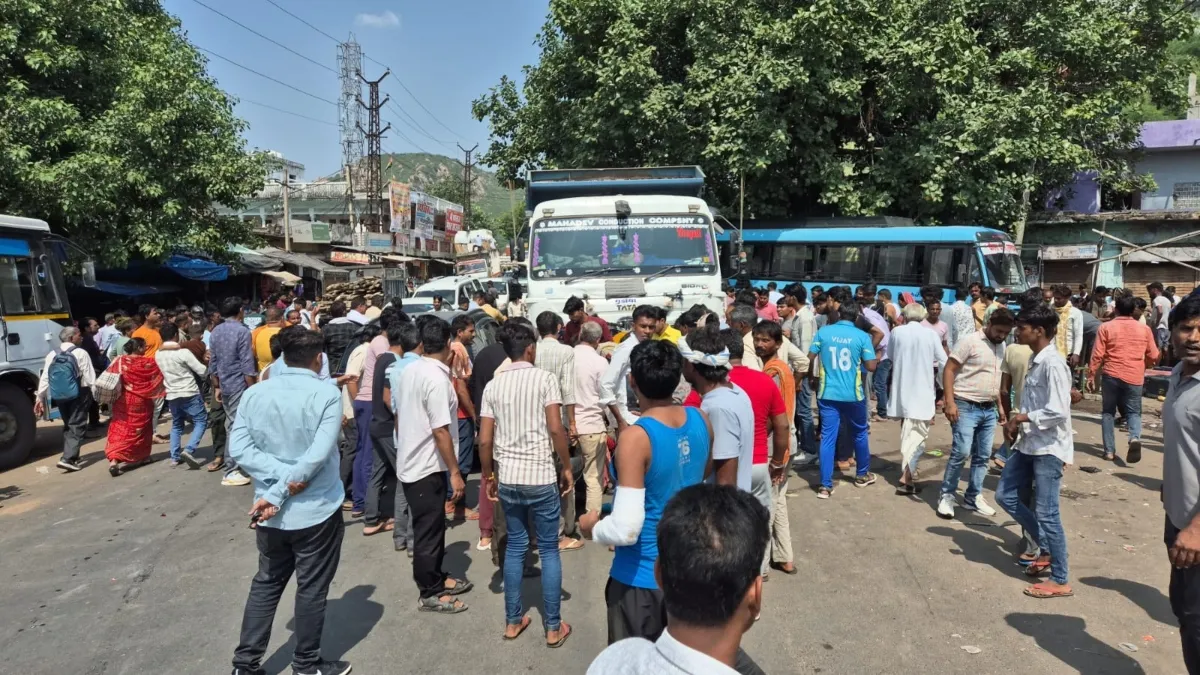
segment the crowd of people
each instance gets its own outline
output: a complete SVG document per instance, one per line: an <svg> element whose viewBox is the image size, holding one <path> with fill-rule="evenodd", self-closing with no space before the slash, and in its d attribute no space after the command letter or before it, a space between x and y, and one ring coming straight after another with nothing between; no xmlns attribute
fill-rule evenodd
<svg viewBox="0 0 1200 675"><path fill-rule="evenodd" d="M361 520L363 536L391 532L392 547L410 557L418 611L463 613L473 582L449 575L444 564L447 521L477 521L478 543L504 573L505 640L517 639L530 626L520 580L540 574L545 645L559 649L574 631L561 612L563 555L593 541L614 551L605 593L609 647L591 664L590 673L654 672L666 661L682 672L761 672L739 643L758 617L763 587L773 572L796 574L787 509L789 472L819 464L818 499L833 498L838 472L856 489L872 486L870 425L898 423L902 464L896 494L920 493L920 461L940 409L954 438L936 502L936 515L953 519L959 508L987 517L997 514L982 492L989 469L1001 475L994 500L1022 526L1024 544L1014 555L1032 581L1024 593L1037 599L1071 596L1067 543L1057 505L1064 469L1075 460L1070 407L1082 397L1078 385L1102 392L1105 459L1115 458L1117 410L1127 426L1126 462L1140 461L1141 395L1146 369L1165 357L1175 360L1164 416L1168 479L1164 482L1168 543L1175 568L1171 590L1189 665L1200 667L1200 533L1200 456L1191 418L1200 364L1200 297L1175 302L1170 290L1151 285L1148 317L1130 292L1035 288L1003 305L989 287L961 287L944 310L940 286L896 298L872 285L823 287L729 289L723 314L697 304L669 324L665 307L638 305L628 330L616 332L579 298L568 298L561 312L501 315L497 341L477 350L472 315L408 317L400 300L333 302L322 313L302 299L280 298L248 326L245 302L231 297L216 310L142 307L133 318L117 313L62 330L60 348L48 356L38 392L39 415L54 401L67 428L60 469L79 470L79 446L104 407L110 415L106 454L113 477L148 462L153 442L169 442L170 465L201 469L197 446L206 429L213 431L211 471L223 471L222 485L253 485L252 519L259 555L233 663L235 673L258 673L278 603L291 576L297 576L295 673L345 674L351 665L320 659L325 598L338 566L346 516ZM154 436L164 407L172 417L170 436ZM466 478L479 466L479 489L468 496ZM996 426L1005 441L993 454Z"/></svg>

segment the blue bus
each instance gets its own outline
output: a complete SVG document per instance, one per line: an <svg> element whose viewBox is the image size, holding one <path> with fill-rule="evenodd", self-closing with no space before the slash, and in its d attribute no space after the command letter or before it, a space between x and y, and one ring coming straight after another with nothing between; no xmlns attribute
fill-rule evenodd
<svg viewBox="0 0 1200 675"><path fill-rule="evenodd" d="M726 279L746 279L756 287L775 281L780 288L792 282L802 282L806 287L842 285L856 286L869 282L890 290L898 302L900 292L908 292L918 299L920 286L933 285L943 288L943 302L954 302L954 288L976 282L996 289L998 301L1008 303L1027 289L1026 274L1017 248L1006 234L998 230L973 226L814 227L762 227L748 222L740 235L746 256L745 270L740 269L732 238L738 234L730 228L718 235L721 269Z"/></svg>

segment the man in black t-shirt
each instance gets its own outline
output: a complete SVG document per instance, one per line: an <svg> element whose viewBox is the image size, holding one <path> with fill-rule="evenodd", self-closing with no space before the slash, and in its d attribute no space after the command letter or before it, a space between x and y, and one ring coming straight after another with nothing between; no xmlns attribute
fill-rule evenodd
<svg viewBox="0 0 1200 675"><path fill-rule="evenodd" d="M398 361L418 359L419 334L415 324L405 321L392 321L386 332L389 349L377 358L373 372L373 383L369 432L375 457L366 493L363 536L370 536L392 529L395 551L408 550L411 558L412 522L406 498L397 481L395 434L396 430L390 383L387 373L389 367L396 365ZM386 485L394 494L394 510L392 519L383 518L380 508L380 497Z"/></svg>

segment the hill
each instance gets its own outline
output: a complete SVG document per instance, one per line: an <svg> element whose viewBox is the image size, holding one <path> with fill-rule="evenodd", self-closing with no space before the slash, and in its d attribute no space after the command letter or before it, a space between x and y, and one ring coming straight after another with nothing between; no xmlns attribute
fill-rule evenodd
<svg viewBox="0 0 1200 675"><path fill-rule="evenodd" d="M421 188L452 177L460 181L465 167L461 161L445 156L426 153L386 153L381 156L381 163L385 180L396 180ZM476 165L473 171L473 184L472 199L474 207L489 215L507 214L510 209L510 198L508 190L498 183L494 174ZM516 190L512 196L512 203L524 204L524 190ZM329 178L335 180L341 178L341 171Z"/></svg>

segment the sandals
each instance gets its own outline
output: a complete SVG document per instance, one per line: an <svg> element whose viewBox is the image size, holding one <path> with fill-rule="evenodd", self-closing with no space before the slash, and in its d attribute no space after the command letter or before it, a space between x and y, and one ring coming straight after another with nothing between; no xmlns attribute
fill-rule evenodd
<svg viewBox="0 0 1200 675"><path fill-rule="evenodd" d="M559 639L551 643L547 638L547 647L557 649L563 645L573 632L573 630L571 626L565 622L560 622Z"/></svg>
<svg viewBox="0 0 1200 675"><path fill-rule="evenodd" d="M1042 583L1038 583L1024 589L1023 593L1027 596L1038 599L1047 599L1065 597L1070 597L1074 595L1072 590L1059 587L1052 587Z"/></svg>
<svg viewBox="0 0 1200 675"><path fill-rule="evenodd" d="M444 595L454 596L464 594L472 590L473 586L472 582L447 576L447 581L452 581L456 584L452 587L444 587Z"/></svg>
<svg viewBox="0 0 1200 675"><path fill-rule="evenodd" d="M460 600L453 598L443 601L440 597L434 596L433 597L423 598L418 601L418 611L452 614L460 613L467 610L468 606Z"/></svg>
<svg viewBox="0 0 1200 675"><path fill-rule="evenodd" d="M559 543L558 548L560 552L578 550L584 547L584 541L576 539L572 537L563 537Z"/></svg>
<svg viewBox="0 0 1200 675"><path fill-rule="evenodd" d="M225 463L221 460L214 460L209 464L207 465L206 470L208 472L214 472L221 471L225 467Z"/></svg>
<svg viewBox="0 0 1200 675"><path fill-rule="evenodd" d="M122 469L120 463L110 463L108 469L110 476L114 478L122 474Z"/></svg>
<svg viewBox="0 0 1200 675"><path fill-rule="evenodd" d="M1036 561L1038 556L1028 557L1028 554L1023 553L1019 555L1017 562L1020 566L1024 567L1028 567Z"/></svg>
<svg viewBox="0 0 1200 675"><path fill-rule="evenodd" d="M365 526L362 531L363 536L372 536L379 533L394 531L394 521L389 519L389 520L372 525Z"/></svg>
<svg viewBox="0 0 1200 675"><path fill-rule="evenodd" d="M770 562L771 567L788 575L794 575L798 574L798 568L792 563L782 563ZM791 565L790 569L786 565Z"/></svg>
<svg viewBox="0 0 1200 675"><path fill-rule="evenodd" d="M531 618L528 616L524 616L519 624L516 624L517 628L517 631L514 635L510 636L506 633L502 635L504 641L512 641L517 639L531 624ZM510 626L514 624L509 624L506 627Z"/></svg>
<svg viewBox="0 0 1200 675"><path fill-rule="evenodd" d="M1047 556L1041 556L1026 566L1023 572L1026 576L1035 577L1041 576L1050 572L1051 568L1051 559Z"/></svg>

